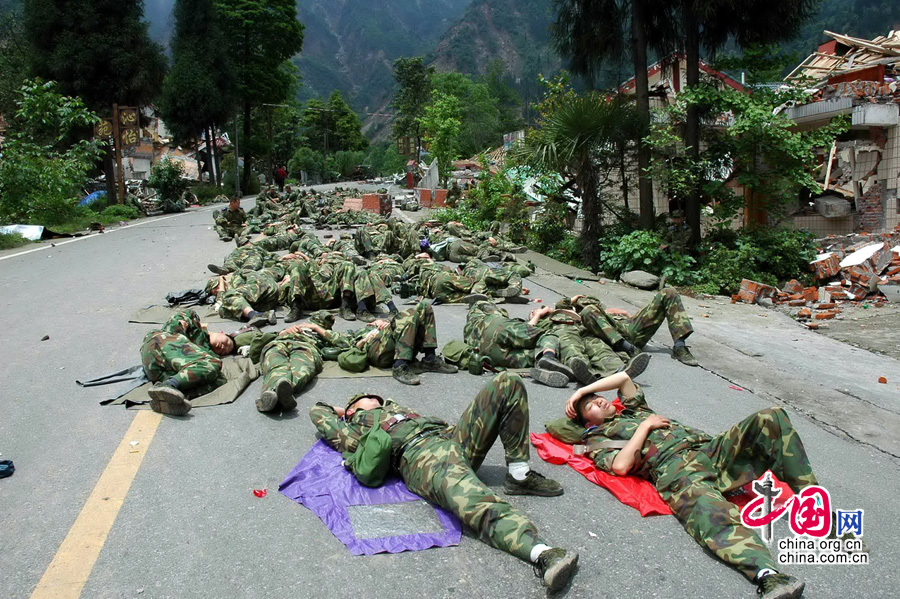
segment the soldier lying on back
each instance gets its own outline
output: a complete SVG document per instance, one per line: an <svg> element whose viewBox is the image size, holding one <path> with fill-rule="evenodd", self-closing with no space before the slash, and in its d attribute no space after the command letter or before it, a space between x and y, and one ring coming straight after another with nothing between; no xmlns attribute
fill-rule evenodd
<svg viewBox="0 0 900 599"><path fill-rule="evenodd" d="M759 587L759 594L765 599L787 599L801 596L805 584L790 576L778 573L771 553L755 531L743 525L739 508L723 495L759 478L768 470L796 492L817 483L802 442L785 411L779 407L761 410L714 437L657 414L648 407L642 390L624 373L617 373L578 390L568 399L565 414L587 428L579 437L571 422L557 421L548 424L548 430L575 437L561 440L586 444L586 453L599 469L615 475L631 474L650 480L689 534L723 561L733 566ZM619 413L611 402L595 393L617 389L624 410Z"/></svg>
<svg viewBox="0 0 900 599"><path fill-rule="evenodd" d="M399 473L409 490L455 514L485 542L534 565L536 573L552 592L563 588L575 573L578 557L575 552L548 546L540 539L533 523L520 512L499 497L474 474L498 436L503 444L509 471L503 488L507 494L555 496L563 494L562 486L529 469L529 424L527 394L520 376L502 372L482 389L454 427L436 418L419 416L409 409L375 395L361 394L353 397L344 409L319 403L310 410L310 416L320 435L339 452L356 451L361 436L375 425L381 426L391 437L392 469Z"/></svg>

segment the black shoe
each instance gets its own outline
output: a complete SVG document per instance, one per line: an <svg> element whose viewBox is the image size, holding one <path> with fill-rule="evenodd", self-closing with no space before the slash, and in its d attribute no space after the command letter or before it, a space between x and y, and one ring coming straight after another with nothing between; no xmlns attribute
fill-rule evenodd
<svg viewBox="0 0 900 599"><path fill-rule="evenodd" d="M224 242L229 242L233 240L233 237L229 236L224 236L226 237L221 237L220 240Z"/></svg>
<svg viewBox="0 0 900 599"><path fill-rule="evenodd" d="M639 353L631 358L623 370L627 373L632 380L641 374L646 368L652 356L646 353Z"/></svg>
<svg viewBox="0 0 900 599"><path fill-rule="evenodd" d="M407 385L419 385L420 381L419 377L412 373L409 367L409 364L403 364L392 368L392 375L395 380Z"/></svg>
<svg viewBox="0 0 900 599"><path fill-rule="evenodd" d="M283 411L290 411L296 409L297 403L293 395L293 387L287 379L281 379L276 383L275 390L278 403Z"/></svg>
<svg viewBox="0 0 900 599"><path fill-rule="evenodd" d="M155 384L147 391L150 398L150 406L153 411L164 414L179 416L185 415L191 410L192 406L181 391L170 386L161 384Z"/></svg>
<svg viewBox="0 0 900 599"><path fill-rule="evenodd" d="M208 264L207 268L211 272L218 275L225 275L229 274L229 271L222 267L215 264Z"/></svg>
<svg viewBox="0 0 900 599"><path fill-rule="evenodd" d="M576 379L574 372L560 361L553 357L543 354L538 360L535 365L536 368L558 372L566 375L569 381L575 381Z"/></svg>
<svg viewBox="0 0 900 599"><path fill-rule="evenodd" d="M594 375L590 370L590 366L585 359L578 357L574 357L569 360L567 364L574 374L577 381L582 385L586 385L594 380Z"/></svg>
<svg viewBox="0 0 900 599"><path fill-rule="evenodd" d="M264 313L260 313L255 316L249 319L247 323L247 326L255 328L263 328L269 324L269 319L268 314Z"/></svg>
<svg viewBox="0 0 900 599"><path fill-rule="evenodd" d="M445 374L453 374L458 372L458 367L453 365L448 364L440 357L436 356L430 360L426 359L421 361L420 366L421 370L425 372L431 372Z"/></svg>
<svg viewBox="0 0 900 599"><path fill-rule="evenodd" d="M506 303L513 304L527 304L530 302L529 298L521 295L516 295L511 297L507 297L505 300Z"/></svg>
<svg viewBox="0 0 900 599"><path fill-rule="evenodd" d="M295 322L301 319L302 315L302 310L299 302L295 302L292 306L291 309L284 319L284 323L290 323Z"/></svg>
<svg viewBox="0 0 900 599"><path fill-rule="evenodd" d="M577 552L556 548L543 551L533 566L535 575L541 579L542 583L551 593L559 591L567 585L574 575L577 569L578 556Z"/></svg>
<svg viewBox="0 0 900 599"><path fill-rule="evenodd" d="M564 374L560 372L553 371L536 368L532 368L529 372L530 377L537 383L556 388L563 388L567 386L569 382L569 378Z"/></svg>
<svg viewBox="0 0 900 599"><path fill-rule="evenodd" d="M761 599L797 599L801 597L806 584L791 576L780 573L775 573L763 577L757 581L757 592Z"/></svg>
<svg viewBox="0 0 900 599"><path fill-rule="evenodd" d="M478 293L473 293L462 298L460 302L466 304L471 305L479 301L486 301L490 299L487 295Z"/></svg>
<svg viewBox="0 0 900 599"><path fill-rule="evenodd" d="M564 491L561 485L556 481L548 478L533 470L530 469L525 479L521 481L517 480L507 473L504 483L504 493L511 495L528 495L548 497L563 495Z"/></svg>

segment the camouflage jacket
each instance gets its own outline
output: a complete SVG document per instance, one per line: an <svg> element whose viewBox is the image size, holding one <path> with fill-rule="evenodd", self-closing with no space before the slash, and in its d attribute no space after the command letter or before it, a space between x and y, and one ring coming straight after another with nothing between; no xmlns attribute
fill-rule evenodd
<svg viewBox="0 0 900 599"><path fill-rule="evenodd" d="M582 435L588 450L588 454L598 468L610 473L614 473L612 466L619 448L592 448L592 441L617 440L626 441L630 440L644 420L655 413L647 404L642 390L639 386L637 392L633 397L618 396L625 408L620 413L599 425L589 427ZM643 460L632 473L653 480L654 469L684 450L697 447L712 438L705 433L672 420L668 429L657 429L650 432L642 450Z"/></svg>

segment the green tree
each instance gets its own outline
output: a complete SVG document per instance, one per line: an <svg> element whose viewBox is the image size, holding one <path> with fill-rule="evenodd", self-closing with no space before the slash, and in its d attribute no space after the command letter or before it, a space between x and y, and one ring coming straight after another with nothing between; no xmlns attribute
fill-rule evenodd
<svg viewBox="0 0 900 599"><path fill-rule="evenodd" d="M345 101L338 90L334 90L329 97L327 102L317 99L309 100L303 110L302 124L307 141L308 147L327 153L338 151L351 151L362 150L368 147L368 141L361 132L362 124L359 118Z"/></svg>
<svg viewBox="0 0 900 599"><path fill-rule="evenodd" d="M422 57L398 58L394 63L394 77L397 83L397 87L392 104L397 114L393 127L393 135L396 140L407 135L415 140L414 157L417 161L422 145L421 119L425 116L425 111L431 100L431 92L432 88L431 77L435 69L426 65Z"/></svg>
<svg viewBox="0 0 900 599"><path fill-rule="evenodd" d="M602 206L600 193L602 168L599 158L601 154L609 153L616 144L632 135L641 122L634 108L622 96L611 100L600 94L590 93L572 98L569 102L562 104L546 117L541 128L530 132L525 142L514 151L514 160L541 172L558 173L569 185L574 184L581 199L584 226L581 234L583 262L594 269L599 263L599 240L602 235Z"/></svg>
<svg viewBox="0 0 900 599"><path fill-rule="evenodd" d="M58 82L61 93L82 98L88 108L101 115L110 114L112 104L129 105L147 105L159 91L166 67L162 47L151 41L143 18L143 2L139 0L25 0L23 12L31 75ZM108 152L103 158L110 202L116 197L112 155Z"/></svg>
<svg viewBox="0 0 900 599"><path fill-rule="evenodd" d="M505 79L502 61L495 59L489 63L487 70L482 80L487 86L489 94L495 101L499 112L498 129L503 134L515 131L524 128L525 124L522 114L523 102L518 93Z"/></svg>
<svg viewBox="0 0 900 599"><path fill-rule="evenodd" d="M296 69L288 60L301 51L304 37L302 25L297 21L296 4L293 0L215 0L222 28L228 43L237 82L237 97L242 106L243 118L243 146L244 168L242 176L242 186L245 190L249 187L253 164L254 145L251 141L253 130L253 108L264 103L278 104L288 99L297 83Z"/></svg>
<svg viewBox="0 0 900 599"><path fill-rule="evenodd" d="M459 99L453 95L442 93L438 90L434 90L431 104L425 108L425 112L419 123L430 153L438 162L439 177L441 184L445 185L452 168L452 163L458 156L457 141L461 128L461 108Z"/></svg>
<svg viewBox="0 0 900 599"><path fill-rule="evenodd" d="M227 122L233 111L233 96L235 89L235 80L227 53L220 51L224 46L224 38L216 21L214 0L177 0L174 10L175 29L171 44L173 64L164 82L159 107L168 128L179 143L195 142L202 136L206 137L207 148L213 148L212 139L217 126Z"/></svg>
<svg viewBox="0 0 900 599"><path fill-rule="evenodd" d="M19 108L13 119L14 126L8 131L0 162L0 220L7 222L21 222L48 225L58 224L71 218L76 212L81 189L102 154L103 142L83 140L72 142L73 134L81 129L92 126L98 119L79 99L58 94L54 82L26 81L20 91Z"/></svg>
<svg viewBox="0 0 900 599"><path fill-rule="evenodd" d="M18 98L18 93L27 75L27 49L20 17L15 13L11 12L4 14L0 14L0 75L0 115L4 115L8 119L12 119L16 111L16 102Z"/></svg>
<svg viewBox="0 0 900 599"><path fill-rule="evenodd" d="M501 126L500 115L497 99L492 97L488 84L474 80L468 75L451 72L437 72L432 75L432 84L434 91L441 95L451 95L457 99L460 107L459 117L461 122L460 130L456 144L459 154L463 156L473 156L483 151L497 147L502 141L503 130Z"/></svg>

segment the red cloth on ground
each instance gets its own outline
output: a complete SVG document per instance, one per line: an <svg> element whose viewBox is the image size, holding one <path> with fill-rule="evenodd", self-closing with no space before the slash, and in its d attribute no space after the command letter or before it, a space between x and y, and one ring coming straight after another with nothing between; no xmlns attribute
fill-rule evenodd
<svg viewBox="0 0 900 599"><path fill-rule="evenodd" d="M593 483L605 488L609 491L621 502L639 511L642 516L672 514L671 510L661 497L651 482L636 476L614 476L598 469L591 459L583 455L574 455L573 446L562 442L554 438L548 433L531 433L530 438L539 455L544 461L558 465L567 464ZM750 483L743 488L746 492L726 498L741 509L755 496ZM793 495L792 489L772 475L776 486L783 490L776 502L776 506L780 506Z"/></svg>

